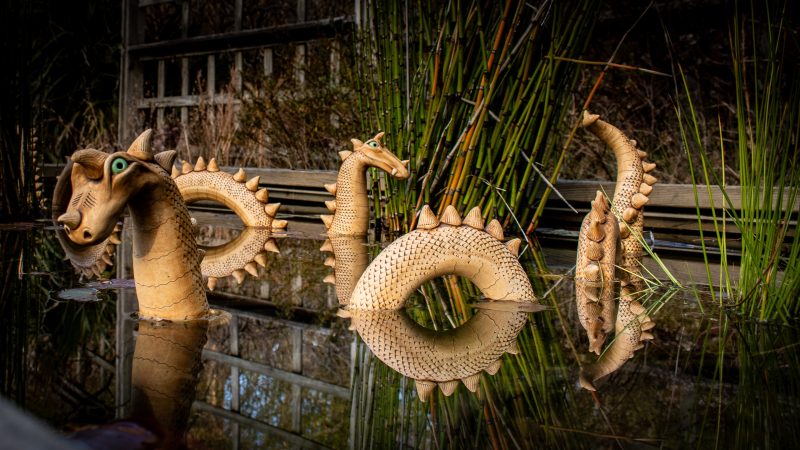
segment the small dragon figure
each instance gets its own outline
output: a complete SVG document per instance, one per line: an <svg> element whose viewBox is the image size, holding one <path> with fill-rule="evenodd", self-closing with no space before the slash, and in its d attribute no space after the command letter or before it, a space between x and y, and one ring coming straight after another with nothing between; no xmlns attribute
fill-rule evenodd
<svg viewBox="0 0 800 450"><path fill-rule="evenodd" d="M339 153L342 160L336 183L325 185L326 190L335 196L335 200L326 202L326 206L335 214L321 216L329 234L350 235L365 235L368 229L369 217L369 204L367 196L366 171L367 167L378 167L398 179L407 179L410 174L407 167L409 160L401 161L380 142L385 133L381 132L365 142L352 138L353 151L343 151Z"/></svg>

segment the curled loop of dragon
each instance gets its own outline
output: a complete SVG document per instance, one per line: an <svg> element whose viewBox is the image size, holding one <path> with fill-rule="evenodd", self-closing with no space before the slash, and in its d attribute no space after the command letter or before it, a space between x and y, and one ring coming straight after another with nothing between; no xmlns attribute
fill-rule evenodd
<svg viewBox="0 0 800 450"><path fill-rule="evenodd" d="M503 353L518 353L516 338L527 320L527 312L539 310L529 279L516 258L521 240L516 239L503 243L502 225L494 219L485 228L480 208L473 208L463 220L453 206L448 206L439 219L426 204L421 210L417 228L393 242L380 253L365 270L354 287L347 306L340 311L340 315L351 319L351 328L356 330L375 355L390 367L415 380L418 396L425 402L437 385L446 396L451 394L460 382L471 391L476 392L482 371L493 374L498 370ZM425 328L410 319L402 309L409 295L425 282L446 274L460 275L470 279L488 300L476 314L464 324L447 331L436 331Z"/></svg>

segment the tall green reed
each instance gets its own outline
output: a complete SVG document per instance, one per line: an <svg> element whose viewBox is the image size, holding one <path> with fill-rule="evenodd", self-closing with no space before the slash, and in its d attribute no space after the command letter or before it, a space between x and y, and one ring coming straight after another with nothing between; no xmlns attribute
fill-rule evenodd
<svg viewBox="0 0 800 450"><path fill-rule="evenodd" d="M412 176L405 182L391 182L386 204L377 212L393 230L407 230L413 223L413 212L426 202L441 211L449 204L463 212L475 206L481 206L486 216L495 212L510 224L509 207L522 223L529 223L535 214L530 201L545 194L547 185L537 172L547 172L554 181L564 157L558 144L566 106L577 75L576 66L561 59L576 56L585 47L594 22L598 1L582 0L568 5L561 2L543 1L536 5L525 2L484 2L473 0L445 2L360 2L357 41L357 86L362 128L386 130L388 147L403 159L411 159Z"/></svg>
<svg viewBox="0 0 800 450"><path fill-rule="evenodd" d="M734 81L735 117L736 129L733 145L738 161L738 175L741 197L738 207L734 203L724 167L717 172L709 162L710 150L703 143L700 126L689 85L679 67L683 85L677 112L684 146L689 162L696 200L702 195L707 195L712 204L713 236L718 243L726 269L731 262L727 242L733 235L727 224L733 222L741 234L741 255L739 280L733 280L725 269L721 280L708 279L709 284L721 286L720 292L736 302L740 311L763 320L778 318L786 320L800 313L800 304L796 300L800 295L800 237L797 233L797 214L800 189L800 87L796 65L789 64L791 33L785 22L787 2L771 2L761 11L751 1L748 15L736 13L731 33L732 69ZM723 193L724 204L715 206L711 185L717 185ZM731 152L722 138L722 126L720 121L720 152L723 163ZM693 163L693 154L700 158L700 168ZM704 254L708 260L708 250L703 239Z"/></svg>

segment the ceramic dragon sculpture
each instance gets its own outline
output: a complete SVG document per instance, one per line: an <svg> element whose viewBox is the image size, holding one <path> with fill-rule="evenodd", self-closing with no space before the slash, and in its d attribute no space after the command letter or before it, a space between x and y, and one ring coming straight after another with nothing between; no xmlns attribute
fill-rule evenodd
<svg viewBox="0 0 800 450"><path fill-rule="evenodd" d="M376 356L392 368L416 380L417 394L424 402L437 385L448 396L461 382L471 391L477 390L482 371L494 374L500 366L500 359L504 353L517 353L516 337L527 320L527 313L540 309L527 275L517 260L520 239L513 239L504 243L502 227L496 219L485 227L479 207L471 210L463 220L453 206L448 206L438 219L427 205L421 209L416 229L394 241L373 260L355 285L347 306L340 310L340 315L352 319L351 328L355 329ZM449 331L434 331L421 326L409 318L403 309L407 297L423 283L437 277L450 274L463 276L471 280L488 300L470 320Z"/></svg>
<svg viewBox="0 0 800 450"><path fill-rule="evenodd" d="M256 264L264 266L267 251L278 252L270 233L275 229L285 228L287 221L275 219L280 203L268 203L268 192L265 188L259 189L259 177L247 178L242 168L234 175L221 171L213 157L207 164L201 156L194 166L184 161L180 170L174 164L175 152L164 152L151 159L150 163L163 164L162 169L170 171L184 204L204 200L216 201L229 207L241 218L246 227L244 232L231 242L222 246L208 249L200 267L203 276L208 277L207 286L213 290L218 278L231 275L241 284L245 273L257 274ZM64 231L58 230L57 235L69 259L77 271L87 276L99 276L112 262L111 258L120 240L121 224L115 224L114 230L107 238L94 244L78 243L68 237ZM76 163L73 158L67 164L58 179L53 196L53 219L59 220L70 208L75 209L80 205L85 208L96 207L95 195L72 195L76 188L85 184L85 176L74 181L73 172L86 173L84 168L75 169ZM103 153L95 150L75 152L82 164L99 164ZM150 133L149 129L136 141L138 146L149 139ZM77 217L74 211L64 217L74 222ZM89 153L94 158L91 163L86 160Z"/></svg>
<svg viewBox="0 0 800 450"><path fill-rule="evenodd" d="M397 179L406 179L410 175L407 166L409 160L401 161L380 142L385 133L381 132L365 142L352 138L353 151L343 151L339 153L342 160L336 183L325 185L326 190L334 195L335 199L326 203L326 207L335 214L321 216L329 234L348 235L365 235L368 229L369 215L369 204L367 196L366 171L368 167L377 167L389 173Z"/></svg>
<svg viewBox="0 0 800 450"><path fill-rule="evenodd" d="M319 251L332 253L332 256L328 256L323 263L333 269L333 273L324 278L323 282L334 284L338 301L342 305L348 304L356 284L369 264L369 253L365 235L345 235L329 234Z"/></svg>
<svg viewBox="0 0 800 450"><path fill-rule="evenodd" d="M602 356L581 371L581 385L594 391L594 381L618 369L643 345L642 341L654 338L649 331L654 325L639 302L634 299L634 290L640 290L643 286L640 268L643 250L641 239L643 224L643 208L657 180L651 174L656 164L643 161L647 154L636 148L636 142L627 138L619 129L599 119L598 115L591 114L586 111L582 125L611 147L617 159L617 183L610 208L603 193L598 190L590 212L585 217L580 230L576 269L576 297L579 319L589 338L589 350ZM619 305L615 309L614 292L614 281L618 278L622 281L623 291ZM610 347L603 351L603 345L612 328L613 322L616 336Z"/></svg>
<svg viewBox="0 0 800 450"><path fill-rule="evenodd" d="M202 254L195 242L194 228L184 198L175 179L194 173L196 183L210 183L219 188L215 197L210 198L230 205L246 220L263 220L262 226L285 226L285 222L273 219L278 206L266 204L266 191L257 189L257 182L241 180L245 174L241 171L234 176L220 171L213 160L207 165L202 161L187 170L186 163L180 173L173 173L176 152L168 151L153 155L150 149L151 130L147 130L138 137L126 152L107 153L92 149L79 150L73 154L71 161L58 181L54 195L54 211L67 239L67 255L85 273L97 273L103 264L109 264L113 246L119 243L118 222L126 208L130 214L133 238L133 267L141 316L177 320L197 319L204 316L208 308L202 280L201 264ZM203 198L195 184L182 181L190 201ZM262 250L274 249L274 243L264 243ZM262 259L258 251L253 257L255 261ZM231 264L237 261L229 258Z"/></svg>

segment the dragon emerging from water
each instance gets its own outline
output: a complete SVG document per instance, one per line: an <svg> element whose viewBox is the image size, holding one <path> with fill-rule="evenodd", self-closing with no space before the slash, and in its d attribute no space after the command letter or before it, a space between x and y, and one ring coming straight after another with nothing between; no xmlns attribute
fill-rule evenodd
<svg viewBox="0 0 800 450"><path fill-rule="evenodd" d="M232 176L219 170L214 159L207 164L200 159L194 168L185 163L179 172L174 167L176 151L169 151L153 154L150 149L151 129L138 136L126 152L106 153L92 148L76 151L58 181L54 195L54 214L64 227L64 246L68 256L79 270L87 274L97 273L111 263L109 255L118 242L119 221L125 209L129 210L133 239L133 267L140 313L144 317L177 320L187 320L203 317L208 309L201 268L202 253L195 242L195 231L185 202L203 199L216 200L232 207L247 224L254 224L264 227L284 227L286 222L273 219L279 204L267 204L267 191L259 188L257 177L246 182L243 170ZM263 251L273 249L274 243L266 242L252 255L253 261L263 260ZM230 263L237 262L236 258L227 258ZM209 284L213 287L213 279L209 276Z"/></svg>
<svg viewBox="0 0 800 450"><path fill-rule="evenodd" d="M644 287L640 270L643 248L642 239L643 209L657 180L650 174L657 165L644 161L647 153L636 148L636 142L627 138L620 130L586 111L582 125L611 147L617 159L617 183L610 209L603 193L599 191L580 229L576 271L576 297L579 319L589 338L589 350L602 356L581 371L580 383L586 389L595 390L594 381L618 369L644 345L643 341L654 338L648 330L654 327L643 306L635 299L636 293ZM615 309L614 282L620 278L622 289L619 304ZM616 336L609 348L603 350L603 344L613 328Z"/></svg>

